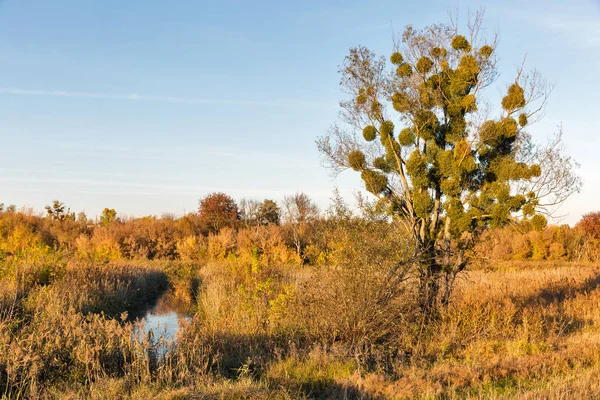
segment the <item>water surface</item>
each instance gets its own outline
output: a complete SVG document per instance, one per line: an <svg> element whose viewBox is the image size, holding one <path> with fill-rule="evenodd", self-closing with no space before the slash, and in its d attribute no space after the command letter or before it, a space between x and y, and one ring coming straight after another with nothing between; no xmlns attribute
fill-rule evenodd
<svg viewBox="0 0 600 400"><path fill-rule="evenodd" d="M149 305L141 315L137 315L135 319L139 321L144 320L144 334L148 335L151 331L155 339L163 335L165 339L174 339L181 326L181 321L188 321L190 317L189 308L189 303L175 297L171 291L168 291L162 295L154 305Z"/></svg>

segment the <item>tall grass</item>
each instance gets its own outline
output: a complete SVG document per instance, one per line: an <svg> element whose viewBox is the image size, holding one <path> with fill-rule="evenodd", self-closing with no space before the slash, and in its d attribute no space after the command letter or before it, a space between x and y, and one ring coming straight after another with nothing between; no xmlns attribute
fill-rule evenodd
<svg viewBox="0 0 600 400"><path fill-rule="evenodd" d="M460 280L450 303L432 326L420 326L409 279L392 281L384 271L394 265L378 258L376 267L361 256L358 261L318 267L244 263L238 260L202 262L155 261L100 264L69 260L58 266L59 272L49 282L31 280L26 284L10 273L0 280L0 393L7 398L439 398L511 398L600 397L600 313L600 267L557 262L508 264L494 269L468 271ZM172 293L192 303L192 317L172 340L144 335L141 323L128 320L125 315L158 297L169 287Z"/></svg>

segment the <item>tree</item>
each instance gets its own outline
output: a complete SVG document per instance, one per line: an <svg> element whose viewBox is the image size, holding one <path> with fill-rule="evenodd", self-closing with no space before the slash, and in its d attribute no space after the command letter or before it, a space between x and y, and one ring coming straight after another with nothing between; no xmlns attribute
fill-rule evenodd
<svg viewBox="0 0 600 400"><path fill-rule="evenodd" d="M280 216L280 210L276 202L267 198L261 202L253 199L242 199L240 202L240 220L246 228L253 227L264 226L271 223L275 224L279 224Z"/></svg>
<svg viewBox="0 0 600 400"><path fill-rule="evenodd" d="M243 227L248 228L260 225L259 224L259 209L261 204L258 200L242 198L239 204L239 209L240 221Z"/></svg>
<svg viewBox="0 0 600 400"><path fill-rule="evenodd" d="M341 86L351 97L341 103L342 120L350 130L335 125L327 135L318 139L317 145L335 172L351 169L359 173L366 187L387 210L390 215L402 221L414 242L416 271L418 275L420 304L426 315L434 315L443 284L442 304L447 302L456 275L466 267L470 250L484 229L503 225L520 218L542 222L540 194L553 187L557 204L579 189L581 182L572 171L574 163L556 152L554 176L549 176L546 164L543 171L539 161L543 154L542 149L533 145L524 128L538 119L551 90L537 72L525 73L522 66L508 87L495 116L491 117L482 93L497 77L496 58L497 37L487 45L480 38L481 14L477 14L469 23L467 36L460 35L455 27L434 25L421 30L408 26L395 43L390 59L393 69L389 69L386 61L364 47L352 48L341 69ZM561 174L573 179L560 179Z"/></svg>
<svg viewBox="0 0 600 400"><path fill-rule="evenodd" d="M104 208L101 215L100 216L100 225L102 226L106 226L108 225L117 219L117 213L114 209Z"/></svg>
<svg viewBox="0 0 600 400"><path fill-rule="evenodd" d="M586 214L582 216L581 220L576 224L575 228L579 229L585 233L589 238L596 239L600 239L600 211L594 211Z"/></svg>
<svg viewBox="0 0 600 400"><path fill-rule="evenodd" d="M51 219L59 221L63 221L68 218L75 219L74 213L71 215L70 208L66 208L65 204L57 200L53 200L52 204L45 207L47 214Z"/></svg>
<svg viewBox="0 0 600 400"><path fill-rule="evenodd" d="M284 197L284 206L286 225L290 231L293 244L295 246L298 256L302 257L302 251L306 245L306 239L311 225L317 218L319 214L318 208L306 193L296 193L296 194Z"/></svg>
<svg viewBox="0 0 600 400"><path fill-rule="evenodd" d="M240 216L239 214L237 205L231 197L224 193L213 193L209 194L199 201L199 217L203 225L207 227L210 232L216 233L225 227L235 227Z"/></svg>
<svg viewBox="0 0 600 400"><path fill-rule="evenodd" d="M276 202L269 199L265 199L260 205L258 210L258 214L259 224L264 225L273 224L278 225L280 221L280 210Z"/></svg>
<svg viewBox="0 0 600 400"><path fill-rule="evenodd" d="M77 221L85 224L86 222L87 224L88 220L86 213L85 215L85 212L79 212L77 215Z"/></svg>

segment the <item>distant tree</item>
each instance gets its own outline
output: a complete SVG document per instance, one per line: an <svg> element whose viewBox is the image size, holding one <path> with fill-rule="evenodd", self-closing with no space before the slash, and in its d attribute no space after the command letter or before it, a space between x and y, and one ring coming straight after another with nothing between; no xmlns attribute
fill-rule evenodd
<svg viewBox="0 0 600 400"><path fill-rule="evenodd" d="M284 197L284 204L287 222L304 222L311 221L317 218L319 214L319 210L317 206L306 193L301 192L293 195Z"/></svg>
<svg viewBox="0 0 600 400"><path fill-rule="evenodd" d="M180 234L182 239L191 236L196 236L202 234L202 224L199 216L195 213L189 213L176 220L177 230Z"/></svg>
<svg viewBox="0 0 600 400"><path fill-rule="evenodd" d="M248 228L260 225L259 220L259 211L261 203L257 200L253 199L247 199L245 198L240 201L239 206L239 211L240 221L243 227Z"/></svg>
<svg viewBox="0 0 600 400"><path fill-rule="evenodd" d="M575 228L582 231L590 238L596 239L600 239L600 211L594 211L586 214L582 216L581 220L576 224Z"/></svg>
<svg viewBox="0 0 600 400"><path fill-rule="evenodd" d="M117 219L117 212L113 209L105 208L100 216L100 225L102 226L106 226L108 225Z"/></svg>
<svg viewBox="0 0 600 400"><path fill-rule="evenodd" d="M65 207L64 203L57 200L53 200L52 204L45 207L47 214L51 219L59 221L63 221L68 218L75 219L74 214L71 214L70 209Z"/></svg>
<svg viewBox="0 0 600 400"><path fill-rule="evenodd" d="M319 217L319 210L315 203L310 198L306 193L297 193L293 195L284 197L284 209L286 226L290 232L291 239L298 255L302 258L302 251L306 245L308 234L312 224Z"/></svg>
<svg viewBox="0 0 600 400"><path fill-rule="evenodd" d="M332 221L345 221L350 220L353 216L352 210L349 207L345 202L338 189L337 186L334 190L330 205L327 211L327 218Z"/></svg>
<svg viewBox="0 0 600 400"><path fill-rule="evenodd" d="M175 221L177 218L175 214L171 212L166 212L161 215L161 219L171 221Z"/></svg>
<svg viewBox="0 0 600 400"><path fill-rule="evenodd" d="M77 214L77 220L78 222L87 223L88 219L87 218L87 214L86 216L85 212L81 212Z"/></svg>
<svg viewBox="0 0 600 400"><path fill-rule="evenodd" d="M247 228L251 227L264 226L270 224L279 224L280 218L280 210L276 202L267 198L262 202L251 199L242 199L240 202L240 219L243 225Z"/></svg>
<svg viewBox="0 0 600 400"><path fill-rule="evenodd" d="M209 231L214 233L218 232L225 227L235 227L239 219L239 214L236 202L228 195L224 193L212 193L209 194L199 201L199 216L201 223L207 227Z"/></svg>
<svg viewBox="0 0 600 400"><path fill-rule="evenodd" d="M260 205L258 210L259 222L262 225L274 224L278 225L280 222L280 209L275 201L269 199L265 199Z"/></svg>
<svg viewBox="0 0 600 400"><path fill-rule="evenodd" d="M473 245L485 229L503 225L520 218L533 218L537 226L544 225L543 194L553 194L550 206L558 204L580 188L581 181L573 172L574 162L557 150L561 147L554 143L554 151L544 152L533 145L524 128L540 117L550 90L537 72L526 74L522 67L508 87L494 118L481 93L497 78L496 38L489 43L481 42L481 13L469 22L467 36L459 35L457 28L437 24L418 31L409 25L395 44L390 59L393 68L389 69L386 61L364 47L352 48L341 69L341 85L350 98L341 103L343 121L351 131L335 126L328 135L318 140L318 147L336 173L349 168L358 172L367 190L377 197L388 213L402 221L414 241L416 272L418 276L421 305L426 315L434 315L441 287L445 288L441 301L446 305L456 275L466 267ZM548 159L548 153L557 157Z"/></svg>

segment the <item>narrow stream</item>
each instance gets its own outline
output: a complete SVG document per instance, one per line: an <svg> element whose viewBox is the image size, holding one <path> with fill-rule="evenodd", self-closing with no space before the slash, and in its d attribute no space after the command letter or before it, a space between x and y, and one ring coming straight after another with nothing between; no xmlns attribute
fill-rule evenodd
<svg viewBox="0 0 600 400"><path fill-rule="evenodd" d="M154 337L157 338L164 334L165 339L171 339L175 337L180 328L180 322L189 320L190 316L189 310L190 306L188 302L182 300L174 296L173 292L168 289L157 301L155 305L150 305L142 312L134 316L136 321L145 320L144 327L144 334L148 334L151 330Z"/></svg>

